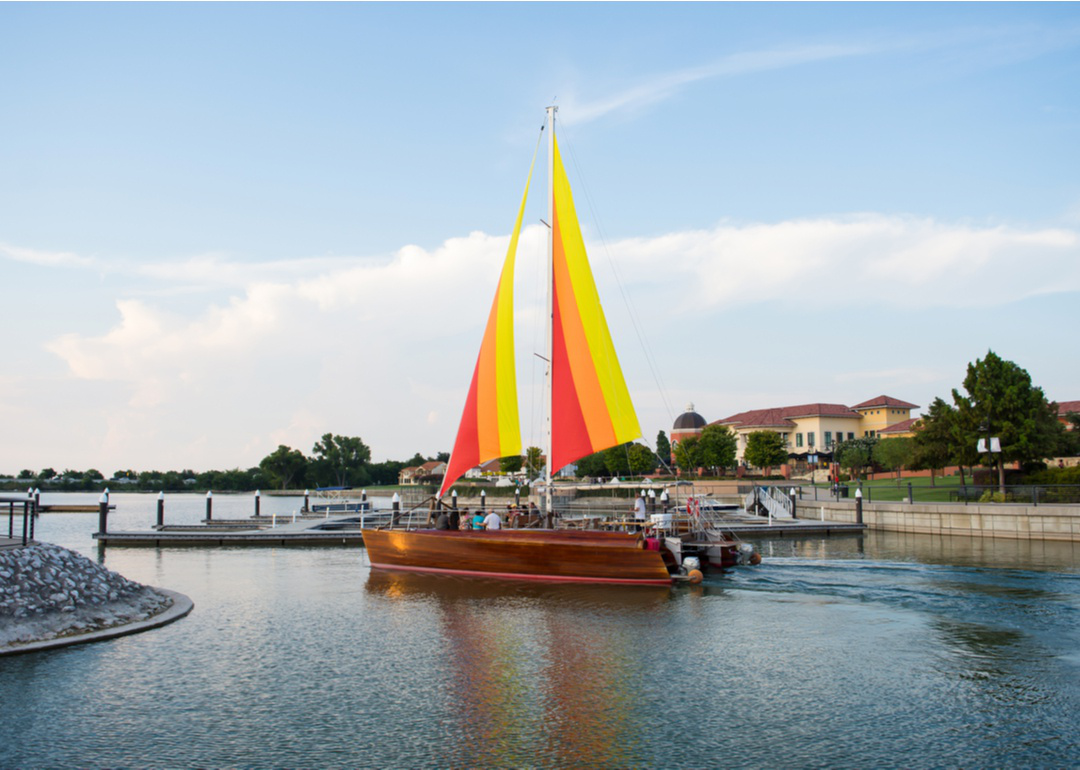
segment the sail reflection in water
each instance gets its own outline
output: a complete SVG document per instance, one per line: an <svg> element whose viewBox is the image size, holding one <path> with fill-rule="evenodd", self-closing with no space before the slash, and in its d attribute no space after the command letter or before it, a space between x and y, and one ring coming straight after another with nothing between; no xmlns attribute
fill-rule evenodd
<svg viewBox="0 0 1080 770"><path fill-rule="evenodd" d="M635 651L635 634L626 632L627 624L651 626L673 598L670 588L661 586L621 587L581 584L563 585L371 571L366 586L369 593L418 611L431 607L436 613L446 648L431 652L449 671L459 728L447 731L447 764L465 766L624 766L640 756L646 718L641 709L642 659Z"/></svg>

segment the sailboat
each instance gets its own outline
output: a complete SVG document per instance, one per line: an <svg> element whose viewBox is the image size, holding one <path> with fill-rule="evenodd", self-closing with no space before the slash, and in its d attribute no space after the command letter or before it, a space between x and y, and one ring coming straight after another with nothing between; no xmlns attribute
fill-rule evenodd
<svg viewBox="0 0 1080 770"><path fill-rule="evenodd" d="M545 453L545 505L550 523L552 510L552 472L590 454L641 437L640 426L622 373L592 275L554 129L556 107L548 107L546 119L550 176L548 195L548 337L547 374L548 419ZM679 568L675 558L658 543L631 533L545 529L504 529L489 531L365 530L365 543L372 568L553 581L634 584L670 583ZM522 447L519 424L513 336L513 293L515 254L540 141L538 141L479 353L451 457L438 495L440 499L467 470L491 459L520 455Z"/></svg>

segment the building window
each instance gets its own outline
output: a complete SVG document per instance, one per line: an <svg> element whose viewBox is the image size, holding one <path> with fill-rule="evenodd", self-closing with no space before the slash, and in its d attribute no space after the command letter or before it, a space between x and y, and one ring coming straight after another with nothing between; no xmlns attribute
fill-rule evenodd
<svg viewBox="0 0 1080 770"><path fill-rule="evenodd" d="M831 448L832 444L832 431L825 431L824 434L825 448L827 449Z"/></svg>
<svg viewBox="0 0 1080 770"><path fill-rule="evenodd" d="M854 432L848 432L848 440L854 440L855 436Z"/></svg>
<svg viewBox="0 0 1080 770"><path fill-rule="evenodd" d="M808 432L807 437L808 446L812 448L815 446L815 432Z"/></svg>
<svg viewBox="0 0 1080 770"><path fill-rule="evenodd" d="M803 433L796 433L796 448L803 448Z"/></svg>

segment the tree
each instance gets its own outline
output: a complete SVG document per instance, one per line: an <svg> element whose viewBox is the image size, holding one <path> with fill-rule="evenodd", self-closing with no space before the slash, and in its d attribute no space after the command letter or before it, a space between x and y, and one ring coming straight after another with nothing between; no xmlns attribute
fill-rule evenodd
<svg viewBox="0 0 1080 770"><path fill-rule="evenodd" d="M704 466L715 469L727 468L735 465L737 450L737 440L735 434L729 427L720 425L707 425L699 436L699 444L701 452L701 461ZM786 448L783 452L783 460L787 458ZM783 441L780 445L783 449Z"/></svg>
<svg viewBox="0 0 1080 770"><path fill-rule="evenodd" d="M499 458L499 462L500 472L504 474L511 474L520 471L524 463L524 458L520 455L515 455Z"/></svg>
<svg viewBox="0 0 1080 770"><path fill-rule="evenodd" d="M259 466L269 477L272 483L277 484L281 490L286 490L294 479L302 478L308 468L308 460L299 450L293 449L285 445L280 445L275 451L261 460Z"/></svg>
<svg viewBox="0 0 1080 770"><path fill-rule="evenodd" d="M897 437L895 438L887 438L879 441L873 453L873 459L887 470L897 471L897 478L899 481L901 468L911 465L914 455L914 447L911 438Z"/></svg>
<svg viewBox="0 0 1080 770"><path fill-rule="evenodd" d="M656 454L664 468L669 468L672 461L672 451L670 442L663 430L660 430L657 436L656 443Z"/></svg>
<svg viewBox="0 0 1080 770"><path fill-rule="evenodd" d="M603 452L598 452L579 459L576 463L577 469L576 473L579 478L594 477L600 477L607 474L607 469L604 459Z"/></svg>
<svg viewBox="0 0 1080 770"><path fill-rule="evenodd" d="M628 454L631 444L627 443L612 447L603 451L604 462L609 473L614 476L619 476L628 475L631 471L630 463Z"/></svg>
<svg viewBox="0 0 1080 770"><path fill-rule="evenodd" d="M439 462L449 462L450 456L450 452L443 451L437 453L434 459Z"/></svg>
<svg viewBox="0 0 1080 770"><path fill-rule="evenodd" d="M312 448L318 473L328 475L336 482L336 486L347 487L355 483L363 483L366 479L365 466L369 463L371 455L370 450L359 437L347 437L326 433Z"/></svg>
<svg viewBox="0 0 1080 770"><path fill-rule="evenodd" d="M34 479L36 475L33 471L28 469L25 469L20 471L17 477L20 480L30 480Z"/></svg>
<svg viewBox="0 0 1080 770"><path fill-rule="evenodd" d="M642 444L634 443L627 449L629 470L631 474L641 476L651 472L655 469L657 461L656 455L649 448Z"/></svg>
<svg viewBox="0 0 1080 770"><path fill-rule="evenodd" d="M50 467L42 470L37 477L43 480L50 480L56 477L57 475L56 471Z"/></svg>
<svg viewBox="0 0 1080 770"><path fill-rule="evenodd" d="M673 448L676 466L684 472L692 472L703 466L702 453L699 436L689 436L676 442Z"/></svg>
<svg viewBox="0 0 1080 770"><path fill-rule="evenodd" d="M961 395L955 388L952 392L963 430L959 439L975 447L979 439L999 438L1001 449L996 458L1000 491L1005 492L1004 464L1011 461L1030 462L1052 456L1060 442L1061 426L1057 419L1056 406L1048 402L1041 388L1032 386L1029 373L1013 362L1002 359L989 350L986 357L969 364L963 386L967 395ZM990 454L989 465L994 465L994 458Z"/></svg>
<svg viewBox="0 0 1080 770"><path fill-rule="evenodd" d="M834 450L834 458L837 464L850 470L851 474L859 478L864 468L871 463L878 440L877 438L864 436L859 438L848 440L837 445Z"/></svg>
<svg viewBox="0 0 1080 770"><path fill-rule="evenodd" d="M785 441L782 435L774 431L762 430L748 433L746 447L744 453L744 458L749 465L764 469L768 475L773 466L781 464L787 460L788 455Z"/></svg>
<svg viewBox="0 0 1080 770"><path fill-rule="evenodd" d="M530 478L534 478L544 471L544 462L542 450L538 447L534 446L526 447L524 459L524 465Z"/></svg>
<svg viewBox="0 0 1080 770"><path fill-rule="evenodd" d="M954 408L938 396L931 404L926 415L920 420L914 436L914 449L911 467L916 468L931 470L931 486L935 484L934 471L943 469L951 463L957 461L954 436L957 416Z"/></svg>

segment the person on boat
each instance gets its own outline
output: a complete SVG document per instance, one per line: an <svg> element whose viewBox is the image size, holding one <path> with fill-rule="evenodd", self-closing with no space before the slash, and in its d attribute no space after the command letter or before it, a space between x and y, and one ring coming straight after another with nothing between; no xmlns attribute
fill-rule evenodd
<svg viewBox="0 0 1080 770"><path fill-rule="evenodd" d="M646 502L644 496L638 496L635 501L633 512L637 531L641 531L642 527L647 519L646 508Z"/></svg>
<svg viewBox="0 0 1080 770"><path fill-rule="evenodd" d="M485 517L482 510L478 510L472 519L472 530L481 530L485 528Z"/></svg>
<svg viewBox="0 0 1080 770"><path fill-rule="evenodd" d="M483 528L487 530L497 530L501 529L502 521L497 511L493 510L483 519Z"/></svg>
<svg viewBox="0 0 1080 770"><path fill-rule="evenodd" d="M468 508L467 507L462 510L460 517L460 530L472 530L472 517Z"/></svg>
<svg viewBox="0 0 1080 770"><path fill-rule="evenodd" d="M436 519L435 528L437 530L444 531L448 531L450 528L449 515L444 511L440 511Z"/></svg>
<svg viewBox="0 0 1080 770"><path fill-rule="evenodd" d="M456 531L460 529L460 515L457 509L451 509L448 514L449 529L452 531Z"/></svg>

